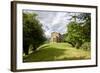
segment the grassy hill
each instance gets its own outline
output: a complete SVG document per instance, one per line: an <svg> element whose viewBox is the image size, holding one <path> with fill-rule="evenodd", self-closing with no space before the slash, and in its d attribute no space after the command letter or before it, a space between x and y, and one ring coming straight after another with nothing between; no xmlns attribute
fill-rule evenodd
<svg viewBox="0 0 100 73"><path fill-rule="evenodd" d="M66 60L77 60L86 59L90 59L91 56L89 55L91 55L90 52L91 51L86 51L81 49L77 49L73 47L69 44L65 43L48 43L50 44L45 44L39 47L38 50L33 53L29 54L28 56L24 56L23 58L23 62L32 62L47 61L51 61Z"/></svg>

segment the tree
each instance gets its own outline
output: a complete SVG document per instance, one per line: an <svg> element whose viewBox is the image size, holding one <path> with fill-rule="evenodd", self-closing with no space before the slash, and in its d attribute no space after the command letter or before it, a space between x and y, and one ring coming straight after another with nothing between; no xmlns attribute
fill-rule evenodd
<svg viewBox="0 0 100 73"><path fill-rule="evenodd" d="M79 23L72 21L74 22L70 22L67 27L68 27L67 35L66 40L71 43L73 47L79 48L82 43L82 34L80 30L82 29Z"/></svg>
<svg viewBox="0 0 100 73"><path fill-rule="evenodd" d="M78 20L79 18L82 22L83 20L82 28L83 26L83 31L82 32L84 36L84 41L86 42L90 42L91 36L91 14L89 13L82 13L78 16Z"/></svg>
<svg viewBox="0 0 100 73"><path fill-rule="evenodd" d="M90 42L91 35L90 37L91 33L91 18L89 13L80 13L76 15L76 12L74 16L73 14L71 19L74 19L74 21L70 21L67 27L68 29L68 31L64 34L64 38L68 43L72 44L73 47L80 48L83 43L86 42Z"/></svg>
<svg viewBox="0 0 100 73"><path fill-rule="evenodd" d="M37 18L37 14L33 13L31 13L25 12L27 13L23 13L23 50L26 55L28 54L28 52L30 44L34 45L33 46L33 51L37 49L36 48L40 46L42 43L43 45L43 43L46 39L44 35L43 28L42 30L42 25Z"/></svg>

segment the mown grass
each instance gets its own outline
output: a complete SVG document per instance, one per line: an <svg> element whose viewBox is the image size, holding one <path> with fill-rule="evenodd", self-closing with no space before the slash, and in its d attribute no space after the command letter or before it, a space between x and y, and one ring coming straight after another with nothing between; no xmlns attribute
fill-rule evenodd
<svg viewBox="0 0 100 73"><path fill-rule="evenodd" d="M86 51L81 49L77 49L73 47L69 44L65 43L48 43L50 44L45 44L39 47L38 50L33 53L29 54L28 56L24 56L23 58L23 62L32 62L47 61L52 61L67 60L79 60L86 59L90 59L91 58L90 54L91 56L90 51Z"/></svg>

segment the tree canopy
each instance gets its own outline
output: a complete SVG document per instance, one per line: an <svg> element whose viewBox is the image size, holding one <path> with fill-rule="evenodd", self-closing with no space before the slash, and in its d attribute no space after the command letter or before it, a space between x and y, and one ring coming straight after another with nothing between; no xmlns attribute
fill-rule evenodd
<svg viewBox="0 0 100 73"><path fill-rule="evenodd" d="M30 13L26 12L28 13L23 13L23 47L25 54L28 54L29 46L31 43L33 46L33 50L36 50L37 46L38 48L40 44L41 45L46 39L44 35L43 28L42 30L42 25L37 18L38 15L34 13Z"/></svg>
<svg viewBox="0 0 100 73"><path fill-rule="evenodd" d="M72 15L72 18L74 18L74 21L70 21L68 25L67 26L67 31L64 35L64 40L71 44L73 45L71 46L78 48L85 42L90 42L91 34L91 17L89 16L92 16L88 13L81 13L77 15L75 16L76 15ZM76 20L77 18L78 20L79 21Z"/></svg>

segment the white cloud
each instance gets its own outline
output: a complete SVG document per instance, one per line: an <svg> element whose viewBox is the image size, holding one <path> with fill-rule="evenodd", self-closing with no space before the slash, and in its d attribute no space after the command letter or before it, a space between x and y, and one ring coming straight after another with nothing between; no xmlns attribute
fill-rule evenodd
<svg viewBox="0 0 100 73"><path fill-rule="evenodd" d="M45 30L45 35L48 37L50 37L52 32L58 32L62 34L64 34L67 30L66 26L69 21L66 19L70 18L68 17L68 13L66 12L58 12L52 11L54 12L48 11L33 11L38 14L38 18L42 24L43 26L44 32Z"/></svg>

